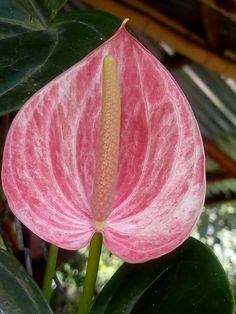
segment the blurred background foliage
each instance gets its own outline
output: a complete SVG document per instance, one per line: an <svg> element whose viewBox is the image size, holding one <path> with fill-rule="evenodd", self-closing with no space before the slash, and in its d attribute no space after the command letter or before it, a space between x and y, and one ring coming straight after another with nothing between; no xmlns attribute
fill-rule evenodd
<svg viewBox="0 0 236 314"><path fill-rule="evenodd" d="M236 200L225 202L212 204L206 206L204 211L198 224L194 236L198 239L212 248L215 253L218 257L225 269L228 275L234 291L234 295L236 296L236 249Z"/></svg>

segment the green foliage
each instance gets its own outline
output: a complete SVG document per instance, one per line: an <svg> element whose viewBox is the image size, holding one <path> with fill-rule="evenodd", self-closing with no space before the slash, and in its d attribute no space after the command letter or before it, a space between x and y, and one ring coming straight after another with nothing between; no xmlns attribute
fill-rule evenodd
<svg viewBox="0 0 236 314"><path fill-rule="evenodd" d="M34 282L19 262L5 251L0 248L0 313L13 314L11 313L24 314L30 314L34 313L41 314L48 314L52 313L38 286Z"/></svg>
<svg viewBox="0 0 236 314"><path fill-rule="evenodd" d="M206 205L205 209L197 226L197 230L194 235L195 236L204 243L205 243L212 248L221 262L228 275L236 298L236 271L235 267L236 261L236 253L235 249L236 245L236 200L231 201L220 203L221 202Z"/></svg>
<svg viewBox="0 0 236 314"><path fill-rule="evenodd" d="M84 274L85 270L86 258L84 254L78 252L74 252L71 258L68 259L57 271L57 277L60 283L54 290L52 296L51 305L55 313L75 314L78 307L78 303L80 292L81 292L84 280Z"/></svg>
<svg viewBox="0 0 236 314"><path fill-rule="evenodd" d="M25 1L1 0L0 5L0 67L1 71L0 82L0 115L19 109L30 96L59 74L80 60L112 35L120 25L120 21L113 16L104 12L87 10L70 12L59 15L54 19L53 18L65 1L29 1Z"/></svg>
<svg viewBox="0 0 236 314"><path fill-rule="evenodd" d="M92 309L91 314L117 314L124 313L141 314L145 313L172 314L188 314L192 313L199 314L234 314L234 302L227 278L223 269L213 252L199 241L190 237L184 244L174 251L159 259L142 264L130 265L132 264L124 264L117 272L108 283L97 298Z"/></svg>
<svg viewBox="0 0 236 314"><path fill-rule="evenodd" d="M25 7L29 15L32 15L32 11L36 17L40 20L43 25L48 25L51 20L56 16L58 12L63 6L67 1L68 0L39 0L41 1L35 0L17 0L17 2L21 4L22 7Z"/></svg>

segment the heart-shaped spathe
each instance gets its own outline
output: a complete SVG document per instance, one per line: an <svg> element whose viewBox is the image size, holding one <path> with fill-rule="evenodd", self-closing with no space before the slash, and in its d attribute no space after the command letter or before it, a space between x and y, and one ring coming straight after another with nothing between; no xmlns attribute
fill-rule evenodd
<svg viewBox="0 0 236 314"><path fill-rule="evenodd" d="M11 126L6 142L3 161L2 176L3 187L12 211L31 230L45 240L67 249L79 249L87 245L96 230L94 225L91 204L96 163L96 155L102 99L102 63L105 56L109 54L117 60L120 81L121 99L121 130L118 175L113 207L102 231L105 244L110 251L129 262L141 262L161 256L176 248L189 236L201 213L205 192L204 154L200 132L187 100L171 76L155 57L130 35L123 25L111 38L81 61L52 81L30 98L17 115Z"/></svg>

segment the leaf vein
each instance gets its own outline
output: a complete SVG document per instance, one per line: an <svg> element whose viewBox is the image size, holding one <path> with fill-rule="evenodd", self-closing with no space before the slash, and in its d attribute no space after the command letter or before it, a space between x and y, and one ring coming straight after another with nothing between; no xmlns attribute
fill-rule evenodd
<svg viewBox="0 0 236 314"><path fill-rule="evenodd" d="M59 37L57 33L54 34L56 34L55 38L55 42L53 47L52 48L52 49L46 58L44 62L43 62L34 69L31 71L27 72L25 76L19 81L15 84L13 85L2 93L1 92L0 97L4 95L15 88L16 87L24 82L28 79L35 73L41 69L48 61L54 52L57 46L59 39Z"/></svg>

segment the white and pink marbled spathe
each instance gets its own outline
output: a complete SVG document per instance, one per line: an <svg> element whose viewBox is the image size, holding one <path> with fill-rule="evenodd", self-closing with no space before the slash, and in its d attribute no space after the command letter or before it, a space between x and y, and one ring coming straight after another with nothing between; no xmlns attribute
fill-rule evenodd
<svg viewBox="0 0 236 314"><path fill-rule="evenodd" d="M81 61L52 81L30 98L13 121L5 146L2 173L3 186L11 209L22 222L36 234L47 241L67 249L79 249L88 244L95 231L90 203L92 195L96 160L96 151L99 129L99 121L102 102L102 63L104 56L111 54L118 60L121 94L121 133L118 178L113 209L108 218L102 231L105 244L111 252L128 262L142 262L164 255L177 247L189 236L197 221L202 209L205 192L204 152L198 127L187 100L166 69L136 40L130 35L122 25L115 35Z"/></svg>

